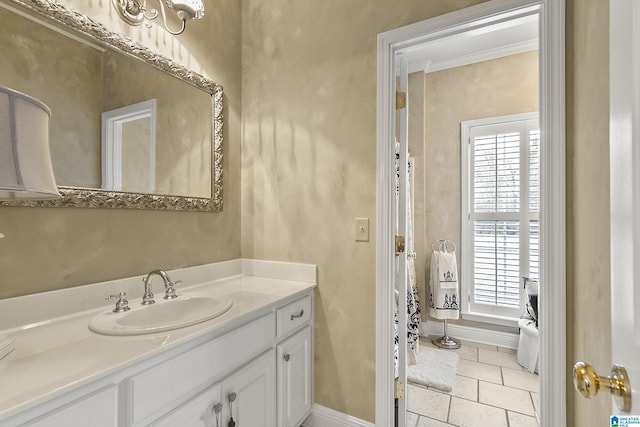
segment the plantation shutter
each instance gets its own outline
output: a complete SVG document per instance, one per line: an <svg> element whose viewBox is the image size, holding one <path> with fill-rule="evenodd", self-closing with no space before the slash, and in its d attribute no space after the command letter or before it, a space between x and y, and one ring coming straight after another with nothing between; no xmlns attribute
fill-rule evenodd
<svg viewBox="0 0 640 427"><path fill-rule="evenodd" d="M522 289L523 275L537 280L539 273L539 203L540 199L539 170L540 166L539 145L540 136L536 119L524 120L507 120L498 117L497 122L468 127L468 182L463 189L468 196L468 223L462 234L468 233L470 239L463 236L463 240L471 243L464 251L470 260L463 268L470 268L469 305L469 311L504 317L519 317L524 307L524 295Z"/></svg>

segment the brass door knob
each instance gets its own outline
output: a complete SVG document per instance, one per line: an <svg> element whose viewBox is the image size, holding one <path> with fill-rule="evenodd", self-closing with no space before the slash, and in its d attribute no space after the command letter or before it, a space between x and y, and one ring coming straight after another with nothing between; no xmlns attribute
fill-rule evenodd
<svg viewBox="0 0 640 427"><path fill-rule="evenodd" d="M591 398L595 396L601 388L608 390L614 397L618 409L625 412L630 412L632 404L632 391L628 375L624 367L616 364L613 365L610 377L605 377L599 376L591 365L581 362L577 362L574 367L573 372L574 385L577 391L586 398Z"/></svg>

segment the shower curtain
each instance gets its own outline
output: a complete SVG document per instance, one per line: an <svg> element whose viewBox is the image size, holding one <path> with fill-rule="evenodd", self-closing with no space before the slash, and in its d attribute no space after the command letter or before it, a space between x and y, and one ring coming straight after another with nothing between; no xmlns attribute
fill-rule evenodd
<svg viewBox="0 0 640 427"><path fill-rule="evenodd" d="M421 318L416 281L416 277L414 243L414 229L413 225L414 219L413 194L414 194L413 182L414 158L409 158L408 164L407 185L407 234L405 237L405 248L407 256L407 361L410 366L416 363L417 354L419 350L419 326ZM394 314L395 318L395 341L396 377L397 375L397 365L399 340L398 335L398 312L399 308L398 277L396 277L396 297ZM399 206L400 181L399 144L396 142L396 158L395 162L396 170L396 218L398 218ZM398 223L396 223L396 228L397 234L402 234L398 229ZM395 272L399 272L398 265Z"/></svg>

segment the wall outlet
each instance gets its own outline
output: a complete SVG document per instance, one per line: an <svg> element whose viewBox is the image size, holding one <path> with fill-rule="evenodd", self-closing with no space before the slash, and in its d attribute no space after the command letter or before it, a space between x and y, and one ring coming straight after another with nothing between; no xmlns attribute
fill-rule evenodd
<svg viewBox="0 0 640 427"><path fill-rule="evenodd" d="M369 242L369 218L355 218L355 240L358 242Z"/></svg>

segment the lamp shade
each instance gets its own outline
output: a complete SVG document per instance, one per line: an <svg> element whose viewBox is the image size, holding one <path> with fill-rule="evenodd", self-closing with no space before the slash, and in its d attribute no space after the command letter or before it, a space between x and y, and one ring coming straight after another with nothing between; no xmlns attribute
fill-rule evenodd
<svg viewBox="0 0 640 427"><path fill-rule="evenodd" d="M52 199L61 197L56 185L51 162L49 146L49 128L50 110L45 104L29 96L8 88L0 87L0 200L41 200Z"/></svg>

